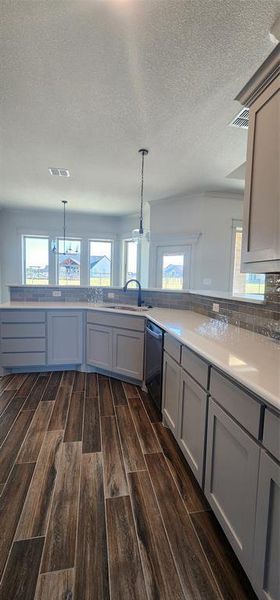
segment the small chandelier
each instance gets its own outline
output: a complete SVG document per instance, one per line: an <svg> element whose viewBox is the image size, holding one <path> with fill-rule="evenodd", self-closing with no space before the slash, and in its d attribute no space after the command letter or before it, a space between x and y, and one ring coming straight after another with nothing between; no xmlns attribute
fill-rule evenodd
<svg viewBox="0 0 280 600"><path fill-rule="evenodd" d="M141 168L141 177L140 198L140 207L139 224L139 228L132 231L132 235L134 240L138 240L142 239L144 235L143 222L143 205L144 183L144 157L148 154L148 150L146 149L140 149L138 152L142 155Z"/></svg>
<svg viewBox="0 0 280 600"><path fill-rule="evenodd" d="M66 255L64 256L70 255L74 253L78 253L78 247L74 252L71 246L71 240L67 250L66 247L66 206L69 202L65 200L62 200L63 208L63 250L61 253L59 250L59 245L57 248L57 245L56 240L52 240L51 245L51 250L53 254L60 255Z"/></svg>

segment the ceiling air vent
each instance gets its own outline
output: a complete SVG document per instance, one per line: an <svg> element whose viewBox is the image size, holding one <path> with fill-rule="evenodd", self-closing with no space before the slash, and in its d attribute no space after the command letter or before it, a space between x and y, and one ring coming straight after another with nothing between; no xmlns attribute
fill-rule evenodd
<svg viewBox="0 0 280 600"><path fill-rule="evenodd" d="M70 173L68 169L51 167L51 168L48 169L50 174L53 176L68 177L70 177Z"/></svg>
<svg viewBox="0 0 280 600"><path fill-rule="evenodd" d="M249 117L249 108L245 107L241 109L241 110L234 118L229 124L231 127L235 127L239 128L248 129Z"/></svg>

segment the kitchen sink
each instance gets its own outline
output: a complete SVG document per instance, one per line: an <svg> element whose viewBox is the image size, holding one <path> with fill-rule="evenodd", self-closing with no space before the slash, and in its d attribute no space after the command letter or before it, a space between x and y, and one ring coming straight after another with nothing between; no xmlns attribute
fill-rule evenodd
<svg viewBox="0 0 280 600"><path fill-rule="evenodd" d="M134 312L144 312L149 310L149 307L142 306L140 307L133 305L117 304L109 303L103 305L104 308L108 308L116 310L122 310Z"/></svg>

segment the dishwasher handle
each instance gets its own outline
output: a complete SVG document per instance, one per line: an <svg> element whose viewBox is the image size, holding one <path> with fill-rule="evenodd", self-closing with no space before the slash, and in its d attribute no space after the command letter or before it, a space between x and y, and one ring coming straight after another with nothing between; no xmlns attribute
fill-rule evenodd
<svg viewBox="0 0 280 600"><path fill-rule="evenodd" d="M158 340L161 340L163 336L163 334L161 333L157 333L150 329L151 328L146 327L146 332L154 338Z"/></svg>

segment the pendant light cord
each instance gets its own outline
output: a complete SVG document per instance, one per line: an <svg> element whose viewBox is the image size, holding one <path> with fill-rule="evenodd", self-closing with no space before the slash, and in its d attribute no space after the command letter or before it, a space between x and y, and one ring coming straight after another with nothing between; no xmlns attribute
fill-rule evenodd
<svg viewBox="0 0 280 600"><path fill-rule="evenodd" d="M66 207L67 201L62 201L62 202L64 206L64 210L63 227L64 245L64 255L66 255Z"/></svg>
<svg viewBox="0 0 280 600"><path fill-rule="evenodd" d="M139 234L143 236L144 231L143 230L143 207L144 187L144 156L148 154L148 150L146 149L140 149L138 152L142 154L141 175L141 182L140 203L140 215L139 230Z"/></svg>

